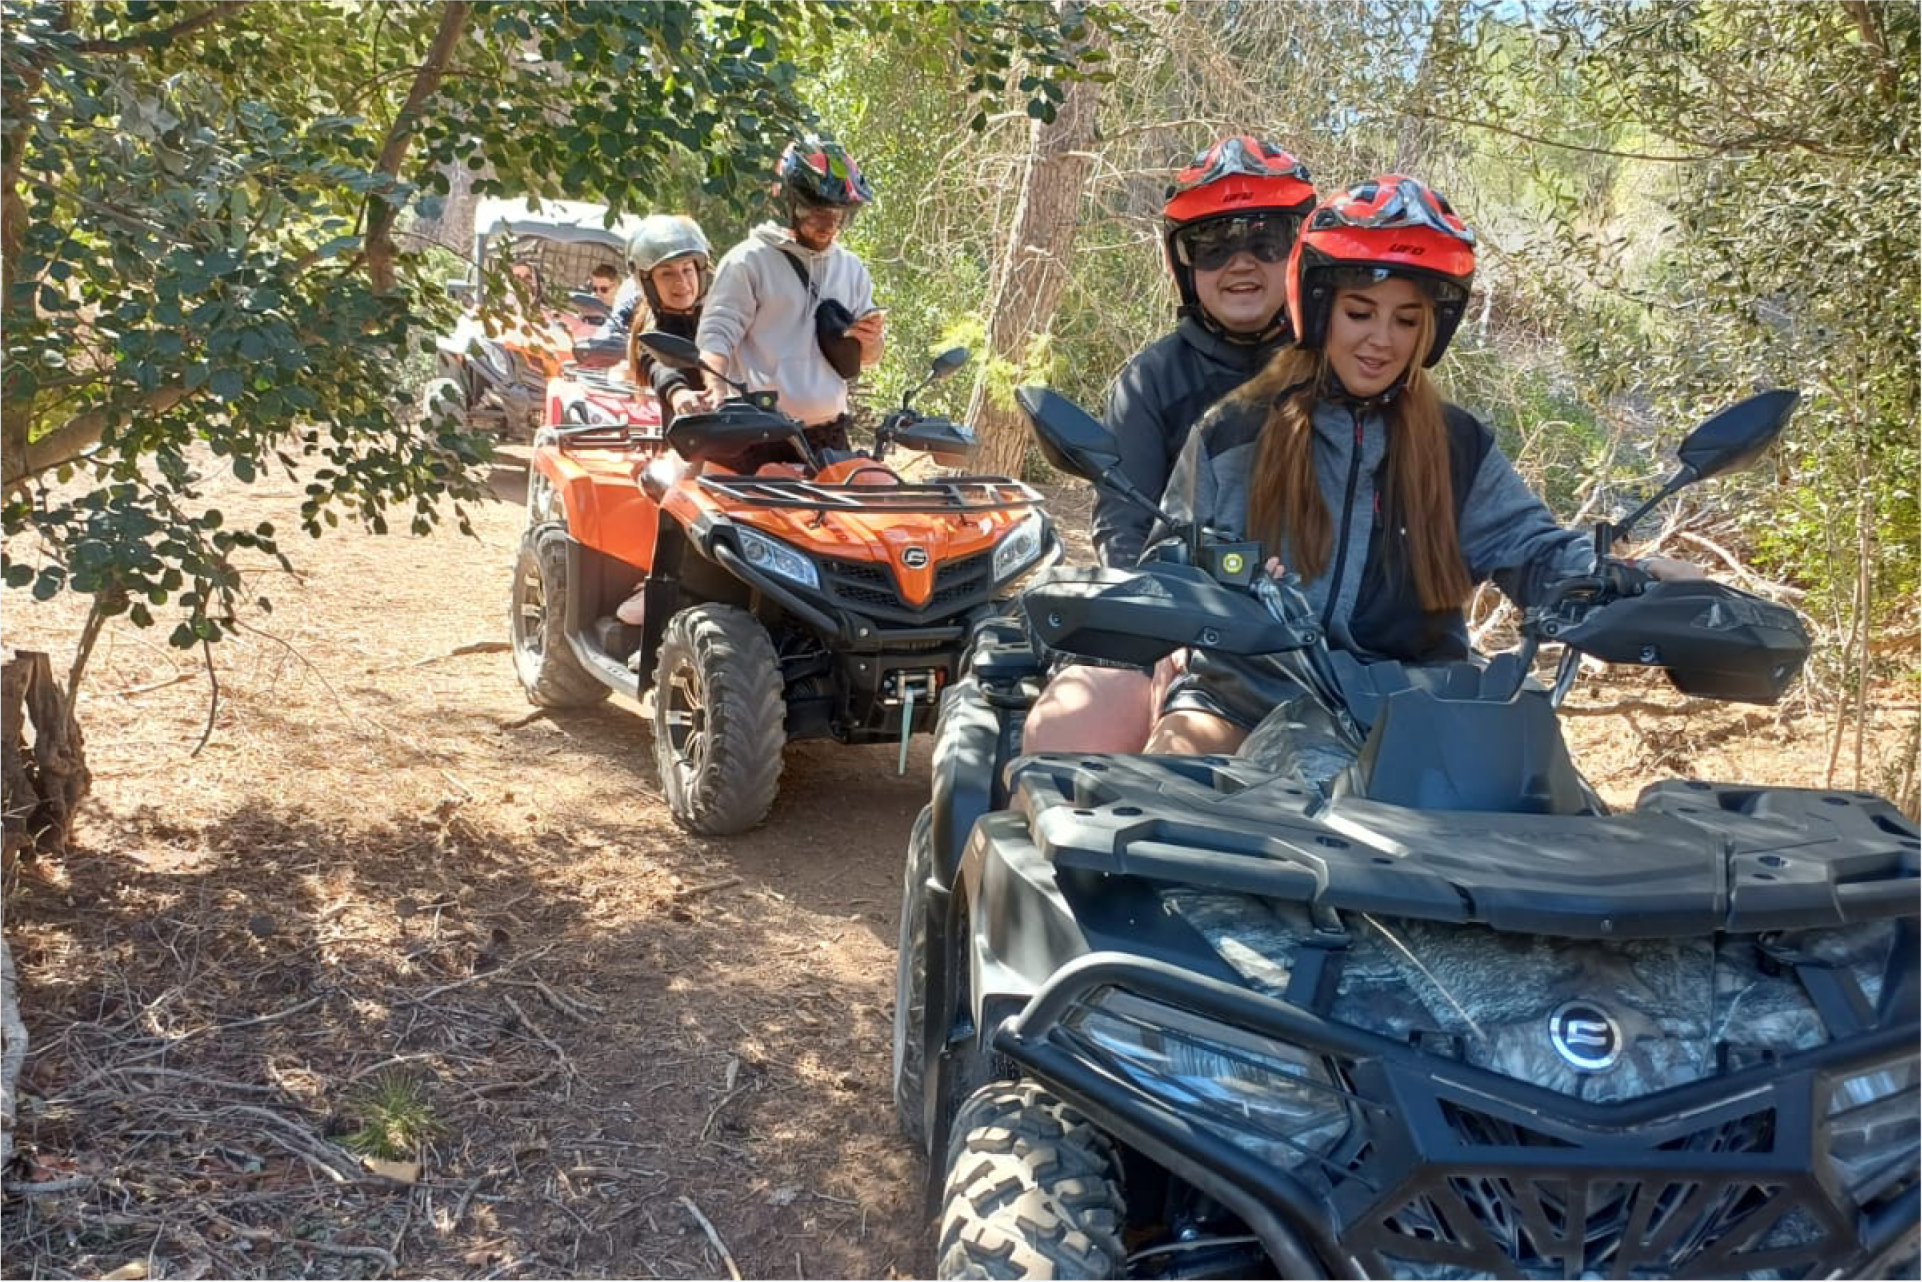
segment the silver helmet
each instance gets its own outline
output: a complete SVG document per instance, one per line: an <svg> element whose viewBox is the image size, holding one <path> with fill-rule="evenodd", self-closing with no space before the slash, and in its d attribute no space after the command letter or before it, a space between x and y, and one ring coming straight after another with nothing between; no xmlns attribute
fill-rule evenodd
<svg viewBox="0 0 1922 1282"><path fill-rule="evenodd" d="M698 256L704 269L710 256L710 246L699 226L692 218L684 215L654 214L646 216L627 244L626 257L629 270L642 278L662 263L689 256Z"/></svg>

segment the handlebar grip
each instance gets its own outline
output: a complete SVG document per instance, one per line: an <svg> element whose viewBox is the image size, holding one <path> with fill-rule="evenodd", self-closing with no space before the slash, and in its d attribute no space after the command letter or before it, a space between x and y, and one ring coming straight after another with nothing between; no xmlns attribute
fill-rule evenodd
<svg viewBox="0 0 1922 1282"><path fill-rule="evenodd" d="M1623 597L1640 595L1649 584L1656 581L1653 576L1634 562L1612 558L1606 558L1601 569L1601 576L1607 593L1612 596Z"/></svg>

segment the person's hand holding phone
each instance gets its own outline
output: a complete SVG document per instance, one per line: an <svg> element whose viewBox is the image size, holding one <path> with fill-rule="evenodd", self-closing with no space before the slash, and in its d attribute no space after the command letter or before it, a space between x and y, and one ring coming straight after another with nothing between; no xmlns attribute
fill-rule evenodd
<svg viewBox="0 0 1922 1282"><path fill-rule="evenodd" d="M860 346L862 366L873 365L880 360L884 346L885 310L877 308L871 310L853 322L845 332L847 336L855 339Z"/></svg>

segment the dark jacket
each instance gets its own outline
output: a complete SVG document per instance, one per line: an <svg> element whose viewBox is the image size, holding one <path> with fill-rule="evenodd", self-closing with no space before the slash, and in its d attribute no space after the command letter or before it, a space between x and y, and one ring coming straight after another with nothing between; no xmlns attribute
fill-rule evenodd
<svg viewBox="0 0 1922 1282"><path fill-rule="evenodd" d="M683 371L659 363L643 349L636 347L635 352L637 378L653 388L660 401L662 427L666 427L674 417L671 402L671 393L682 388L704 389L706 385L702 370ZM694 341L701 312L698 307L692 312L660 315L653 318L652 329Z"/></svg>
<svg viewBox="0 0 1922 1282"><path fill-rule="evenodd" d="M1281 344L1279 339L1260 344L1238 343L1210 332L1192 318L1184 318L1174 330L1147 345L1127 363L1110 389L1104 421L1119 443L1122 473L1148 498L1159 500L1191 428L1212 405L1256 373ZM1096 489L1092 537L1103 565L1127 567L1137 563L1153 520L1146 512L1103 489Z"/></svg>
<svg viewBox="0 0 1922 1282"><path fill-rule="evenodd" d="M1389 429L1380 410L1359 404L1323 399L1314 408L1314 472L1332 522L1334 545L1328 566L1302 587L1332 647L1348 650L1364 660L1389 659L1419 663L1464 659L1471 653L1462 610L1425 611L1406 571L1407 556L1388 556L1391 540L1405 539L1405 531L1389 529L1379 499ZM1592 537L1563 529L1499 450L1490 431L1469 413L1451 405L1444 410L1456 525L1461 550L1471 581L1492 580L1523 606L1541 585L1592 568ZM1168 486L1163 506L1180 519L1197 519L1222 534L1246 534L1247 485L1268 406L1236 398L1217 407L1193 432ZM1250 728L1296 689L1273 662L1194 651L1163 707L1209 710ZM1295 559L1284 538L1282 547L1265 550L1291 566Z"/></svg>

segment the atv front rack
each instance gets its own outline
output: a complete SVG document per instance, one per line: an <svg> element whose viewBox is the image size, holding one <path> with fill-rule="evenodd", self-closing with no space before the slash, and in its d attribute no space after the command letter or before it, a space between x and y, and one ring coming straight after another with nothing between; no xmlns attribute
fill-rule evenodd
<svg viewBox="0 0 1922 1282"><path fill-rule="evenodd" d="M1889 803L1868 793L1670 780L1647 788L1633 810L1605 816L1420 811L1353 796L1327 801L1304 785L1231 758L1036 754L1013 765L1008 788L1044 857L1061 866L1266 896L1332 908L1583 939L1652 939L1726 932L1820 929L1917 914L1922 837Z"/></svg>
<svg viewBox="0 0 1922 1282"><path fill-rule="evenodd" d="M1042 503L1042 495L1022 482L998 477L949 477L929 482L880 487L824 483L788 478L701 476L699 485L728 499L754 507L832 511L909 513L960 513L998 510Z"/></svg>

